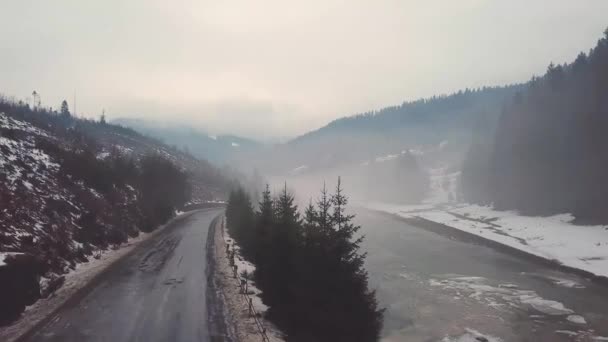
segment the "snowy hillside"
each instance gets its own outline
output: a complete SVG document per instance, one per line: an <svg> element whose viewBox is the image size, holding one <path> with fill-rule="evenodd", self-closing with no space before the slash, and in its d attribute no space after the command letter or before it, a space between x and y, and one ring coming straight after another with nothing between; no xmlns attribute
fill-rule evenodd
<svg viewBox="0 0 608 342"><path fill-rule="evenodd" d="M116 248L142 232L151 231L171 217L176 209L188 202L199 202L220 197L227 183L218 170L207 163L122 127L60 115L43 109L33 110L24 105L7 102L3 100L0 105L0 301L3 306L0 325L14 320L24 308L42 297L48 296L64 283L64 275L74 270L79 263L98 258L103 252Z"/></svg>
<svg viewBox="0 0 608 342"><path fill-rule="evenodd" d="M60 281L60 276L75 267L76 263L86 261L87 256L126 240L127 236L136 236L139 230L136 203L137 194L134 188L129 185L112 190L111 198L104 197L92 187L70 174L59 163L62 142L50 132L36 128L25 122L17 120L0 113L0 167L0 206L2 210L0 217L0 275L2 294L11 294L16 303L7 303L18 307L34 301L39 293L45 295L50 291L49 286L56 286ZM15 298L15 294L27 289L27 298ZM7 283L7 278L17 275L12 282ZM42 276L39 283L35 283L38 276ZM8 313L11 309L2 311Z"/></svg>

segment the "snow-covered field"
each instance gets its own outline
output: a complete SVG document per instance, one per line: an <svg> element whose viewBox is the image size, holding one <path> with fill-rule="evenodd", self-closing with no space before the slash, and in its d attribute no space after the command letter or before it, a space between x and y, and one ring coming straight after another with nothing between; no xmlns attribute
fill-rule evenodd
<svg viewBox="0 0 608 342"><path fill-rule="evenodd" d="M431 191L427 200L422 205L396 205L388 203L365 203L366 208L394 214L407 218L419 218L445 225L549 260L553 260L563 265L589 272L597 276L608 277L608 226L603 225L585 226L572 224L574 217L569 214L564 214L547 217L536 217L524 216L512 211L498 211L490 207L453 202L458 173L446 174L447 167L431 170Z"/></svg>

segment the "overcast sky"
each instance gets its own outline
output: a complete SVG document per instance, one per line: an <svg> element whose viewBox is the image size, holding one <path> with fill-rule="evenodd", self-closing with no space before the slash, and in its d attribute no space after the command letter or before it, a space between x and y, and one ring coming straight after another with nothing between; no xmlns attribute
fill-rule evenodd
<svg viewBox="0 0 608 342"><path fill-rule="evenodd" d="M72 104L76 91L77 110L81 115L98 116L104 107L109 117L140 117L188 121L216 133L231 133L260 138L295 135L320 126L335 118L463 88L519 82L544 72L549 62L563 63L594 46L608 24L608 0L442 0L344 0L266 1L142 0L64 1L2 0L0 4L0 93L23 98L38 90L44 104L56 107L64 97Z"/></svg>

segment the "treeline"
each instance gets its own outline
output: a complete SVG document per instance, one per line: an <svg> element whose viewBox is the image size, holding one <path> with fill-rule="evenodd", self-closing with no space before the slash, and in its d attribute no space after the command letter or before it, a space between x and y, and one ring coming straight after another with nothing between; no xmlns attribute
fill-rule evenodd
<svg viewBox="0 0 608 342"><path fill-rule="evenodd" d="M91 143L93 148L97 150L104 148L109 149L114 145L119 145L129 148L134 156L139 158L149 154L155 154L170 155L174 164L185 170L192 188L193 197L200 199L211 200L218 196L222 196L236 183L234 175L226 176L226 170L221 170L202 158L197 158L175 146L171 146L156 138L141 134L131 128L107 122L103 113L98 120L73 116L66 101L62 102L58 109L41 105L38 97L32 104L0 94L0 113L3 112L18 120L26 121L36 127L45 130L62 140L68 139L77 143ZM75 141L70 137L74 132L78 133L83 140Z"/></svg>
<svg viewBox="0 0 608 342"><path fill-rule="evenodd" d="M492 108L499 108L503 101L521 89L522 85L511 85L502 87L488 87L460 90L448 95L442 95L405 102L401 104L342 118L336 119L318 130L306 134L293 141L297 141L311 136L327 134L328 131L368 131L372 130L393 132L404 126L417 126L421 124L431 124L442 129L455 126L467 127L478 118L478 114Z"/></svg>
<svg viewBox="0 0 608 342"><path fill-rule="evenodd" d="M26 137L21 132L0 129L1 135L15 140L33 138L36 147L47 154L60 165L59 176L64 187L79 182L110 199L116 199L121 191L132 192L138 208L130 214L141 217L135 230L149 231L172 216L176 208L181 207L190 197L190 187L187 173L174 163L158 153L151 152L141 155L125 153L110 144L109 150L101 143L99 134L93 134L94 126L109 126L113 130L131 135L139 135L130 129L106 124L104 117L100 122L72 117L66 101L61 102L60 111L42 107L32 108L23 102L0 98L0 111L15 119L22 120L51 133L54 138L42 136ZM121 201L109 201L119 205ZM118 207L111 212L120 212Z"/></svg>
<svg viewBox="0 0 608 342"><path fill-rule="evenodd" d="M245 257L256 265L254 276L256 286L262 290L262 301L269 306L267 317L286 333L290 341L314 342L319 341L378 341L382 325L383 310L379 309L374 291L368 289L368 275L364 268L365 254L359 250L363 238L356 235L360 227L352 222L354 216L346 213L347 199L339 181L334 194L330 195L324 188L316 204L310 203L301 216L292 196L285 187L279 195L273 198L267 186L255 212L248 194L240 188L231 193L226 211L227 225L230 233L239 244Z"/></svg>
<svg viewBox="0 0 608 342"><path fill-rule="evenodd" d="M466 200L481 203L493 203L498 209L515 209L528 214L549 214L571 212L581 221L608 222L608 183L605 178L608 173L608 133L608 29L605 35L589 53L580 53L573 63L561 65L550 64L544 76L534 78L506 105L498 122L495 134L477 136L469 154L463 173L463 192Z"/></svg>
<svg viewBox="0 0 608 342"><path fill-rule="evenodd" d="M259 155L252 162L257 162L260 168L265 170L269 169L276 173L287 172L302 165L307 165L311 168L327 169L340 165L354 165L390 153L399 153L405 148L423 146L436 146L446 139L450 144L446 147L453 153L464 154L470 141L471 127L484 117L494 121L500 115L500 111L505 100L510 98L518 91L522 89L522 84L502 87L488 87L477 89L467 89L450 94L407 102L394 106L334 120L325 126L298 137L274 149L269 156Z"/></svg>

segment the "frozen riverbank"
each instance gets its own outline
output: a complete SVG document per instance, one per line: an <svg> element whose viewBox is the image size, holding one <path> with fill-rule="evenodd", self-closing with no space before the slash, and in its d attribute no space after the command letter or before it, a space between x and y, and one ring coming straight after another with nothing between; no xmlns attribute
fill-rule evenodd
<svg viewBox="0 0 608 342"><path fill-rule="evenodd" d="M571 215L565 214L548 217L534 217L522 216L510 211L498 211L488 207L464 204L448 205L434 205L402 206L378 203L366 204L367 208L397 215L404 218L422 219L450 227L521 251L539 257L552 261L567 267L583 271L591 275L608 279L608 227L603 225L587 226L576 225L571 222L575 219Z"/></svg>

